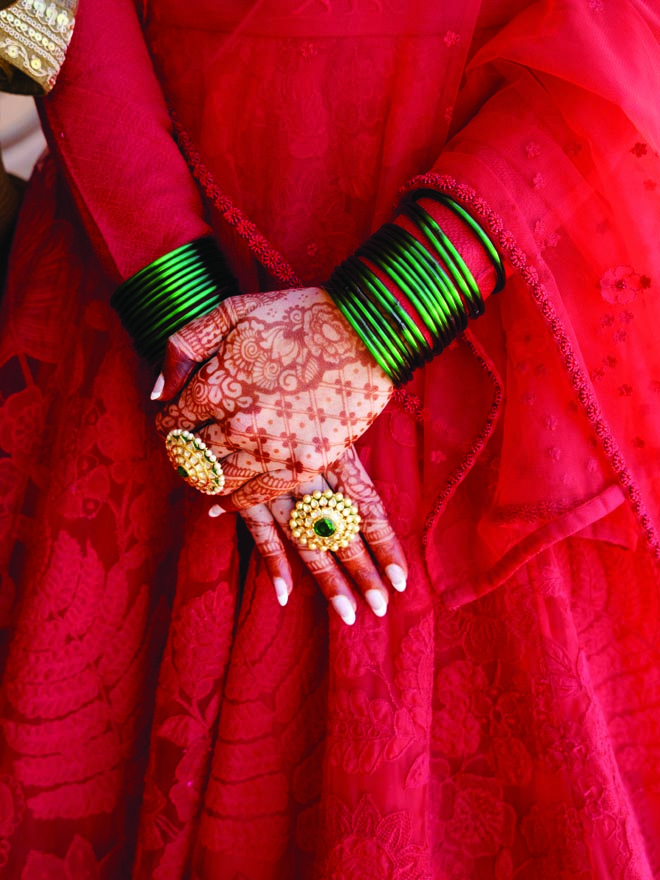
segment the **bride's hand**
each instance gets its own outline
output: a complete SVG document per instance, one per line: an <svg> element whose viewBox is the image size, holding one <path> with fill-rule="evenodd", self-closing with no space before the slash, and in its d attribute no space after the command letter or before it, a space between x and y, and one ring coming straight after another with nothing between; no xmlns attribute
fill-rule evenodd
<svg viewBox="0 0 660 880"><path fill-rule="evenodd" d="M326 473L298 487L296 497L330 488L335 492L341 492L358 505L362 522L360 532L348 546L335 552L310 550L297 544L289 529L289 519L297 499L291 495L284 495L266 504L257 505L241 512L242 517L250 530L276 590L278 601L284 606L293 588L293 581L285 547L285 537L292 543L336 612L346 624L352 624L359 612L360 594L373 613L380 617L386 614L391 587L399 591L405 590L407 566L403 550L389 522L382 501L354 449L349 449ZM221 509L213 506L210 515L220 514Z"/></svg>
<svg viewBox="0 0 660 880"><path fill-rule="evenodd" d="M393 386L325 291L319 288L310 288L234 297L223 302L214 312L175 335L179 337L168 349L167 367L173 360L172 350L186 348L188 367L179 369L179 374L193 370L204 353L216 349L216 354L196 371L176 400L167 405L157 418L157 426L163 435L176 428L196 433L220 461L226 480L223 494L230 496L221 501L223 509L246 509L292 491L325 471L368 427L388 402Z"/></svg>

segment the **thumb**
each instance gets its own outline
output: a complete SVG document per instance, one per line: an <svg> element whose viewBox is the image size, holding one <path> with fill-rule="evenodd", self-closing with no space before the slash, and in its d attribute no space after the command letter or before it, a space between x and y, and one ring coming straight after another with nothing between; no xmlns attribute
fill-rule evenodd
<svg viewBox="0 0 660 880"><path fill-rule="evenodd" d="M151 400L169 400L177 396L194 370L200 366L199 362L190 358L181 352L172 341L168 340L161 372L158 377L151 393Z"/></svg>
<svg viewBox="0 0 660 880"><path fill-rule="evenodd" d="M156 382L151 395L151 400L169 400L178 394L196 367L208 360L218 349L222 341L231 330L235 321L235 317L227 301L223 301L209 313L187 323L168 339L162 370Z"/></svg>

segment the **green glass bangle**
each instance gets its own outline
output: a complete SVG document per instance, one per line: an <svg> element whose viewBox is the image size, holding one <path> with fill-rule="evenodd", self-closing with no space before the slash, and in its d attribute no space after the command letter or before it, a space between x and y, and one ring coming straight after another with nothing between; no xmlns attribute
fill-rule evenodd
<svg viewBox="0 0 660 880"><path fill-rule="evenodd" d="M450 341L463 331L466 320L462 302L449 278L439 265L435 263L414 238L403 230L404 236L391 235L383 229L383 238L386 245L407 260L424 282L420 287L420 292L427 302L429 308L440 310L450 324L451 337ZM460 309L456 307L459 300Z"/></svg>
<svg viewBox="0 0 660 880"><path fill-rule="evenodd" d="M392 338L390 343L400 350L402 358L409 363L414 362L416 355L416 346L413 340L411 345L407 335L407 328L396 311L388 307L383 308L382 299L372 284L369 276L373 274L369 268L359 259L354 256L345 261L344 267L345 274L349 276L352 282L352 288L356 294L373 312L375 321L380 324L384 321Z"/></svg>
<svg viewBox="0 0 660 880"><path fill-rule="evenodd" d="M147 287L135 294L129 302L121 308L121 315L125 324L139 325L146 319L148 323L153 323L154 318L168 312L173 313L189 300L194 298L203 290L218 289L219 278L210 278L208 271L204 266L193 263L190 269L173 273L159 281L153 282ZM168 296L163 296L163 289L167 290ZM232 279L226 278L223 286Z"/></svg>
<svg viewBox="0 0 660 880"><path fill-rule="evenodd" d="M179 294L182 292L184 282L187 288L192 284L197 284L200 279L205 277L206 270L193 262L190 268L182 270L178 269L166 277L152 281L121 306L126 319L131 319L132 317L158 307L162 300L162 285L166 284Z"/></svg>
<svg viewBox="0 0 660 880"><path fill-rule="evenodd" d="M176 275L186 274L195 268L202 269L197 254L190 253L169 264L162 264L158 272L150 271L150 267L146 267L142 272L126 281L115 293L114 305L124 310L131 307L135 302L145 301L155 290L160 290L163 284L169 282Z"/></svg>
<svg viewBox="0 0 660 880"><path fill-rule="evenodd" d="M345 261L339 268L337 275L345 293L350 291L352 295L346 299L346 307L360 320L363 331L366 331L365 341L369 341L373 347L377 348L382 358L389 366L389 372L392 377L397 377L405 373L405 364L400 350L390 348L390 342L379 322L379 313L371 311L359 297L355 295L355 287Z"/></svg>
<svg viewBox="0 0 660 880"><path fill-rule="evenodd" d="M487 253L496 273L497 282L492 294L498 293L504 288L506 281L506 275L502 259L491 239L475 218L456 200L444 193L429 189L420 189L413 192L411 201L416 201L420 198L428 197L443 204L465 222L477 237Z"/></svg>
<svg viewBox="0 0 660 880"><path fill-rule="evenodd" d="M506 275L502 259L491 239L475 218L467 212L461 204L449 196L443 193L435 193L435 197L440 197L438 200L451 210L470 227L480 241L487 253L496 271L497 284L492 293L499 293L506 284ZM436 191L417 191L428 195Z"/></svg>
<svg viewBox="0 0 660 880"><path fill-rule="evenodd" d="M406 372L410 367L412 360L411 353L404 342L398 335L390 320L391 316L382 313L374 302L364 292L361 285L358 268L350 262L356 258L349 258L342 266L344 276L347 280L354 295L351 301L353 305L362 315L366 323L371 326L372 332L381 345L388 351L398 368L399 372Z"/></svg>
<svg viewBox="0 0 660 880"><path fill-rule="evenodd" d="M408 207L417 213L418 225L423 224L422 231L438 245L438 251L466 300L472 304L483 304L481 293L475 279L460 253L435 219L424 209L414 202Z"/></svg>
<svg viewBox="0 0 660 880"><path fill-rule="evenodd" d="M386 257L384 252L377 247L373 247L370 240L360 252L364 258L368 258L382 269L403 292L424 324L434 342L432 349L432 354L437 354L443 349L449 337L448 325L443 324L442 318L427 301L416 283L413 287L407 282L398 269L398 262L387 258L393 256L388 252Z"/></svg>
<svg viewBox="0 0 660 880"><path fill-rule="evenodd" d="M397 320L400 331L404 336L409 348L414 356L430 360L433 354L432 349L414 321L399 302L371 269L360 260L357 260L362 280L369 292L374 298L381 313L386 316L391 314Z"/></svg>
<svg viewBox="0 0 660 880"><path fill-rule="evenodd" d="M123 283L114 293L110 303L118 313L122 323L132 337L138 353L156 364L162 359L168 337L190 321L208 313L226 298L239 292L238 286L214 240L208 237L193 241L159 258Z"/></svg>
<svg viewBox="0 0 660 880"><path fill-rule="evenodd" d="M199 284L187 285L187 287L175 301L174 297L166 303L166 308L161 307L150 313L148 312L134 320L127 321L134 332L141 335L157 335L159 331L165 324L175 322L198 306L201 302L212 296L216 288L208 283L200 289Z"/></svg>
<svg viewBox="0 0 660 880"><path fill-rule="evenodd" d="M384 246L394 250L421 277L420 294L428 303L428 308L440 310L450 325L450 341L462 332L467 324L467 320L461 299L450 279L439 264L433 260L420 243L406 230L393 224L388 224L377 233L383 240Z"/></svg>
<svg viewBox="0 0 660 880"><path fill-rule="evenodd" d="M125 321L125 326L132 336L146 339L158 335L167 324L173 324L182 320L200 304L213 295L215 288L209 285L200 291L188 291L179 300L167 304L167 308L162 308L150 314L141 315L134 319Z"/></svg>
<svg viewBox="0 0 660 880"><path fill-rule="evenodd" d="M467 310L466 304L471 303L473 296L465 280L449 257L445 249L435 246L440 243L434 241L432 229L428 229L424 221L425 217L419 218L413 216L411 218L417 227L430 243L431 247L435 249L439 259L434 259L426 248L411 234L410 238L419 246L414 251L420 258L432 261L444 282L442 286L444 295L449 294L449 301L453 304L452 308L455 313L464 316L464 321L467 322L468 314L474 316L474 309ZM409 211L409 218L413 212Z"/></svg>
<svg viewBox="0 0 660 880"><path fill-rule="evenodd" d="M451 241L431 215L413 201L406 206L406 211L408 215L427 238L445 265L466 301L470 317L474 318L480 316L484 309L484 302L477 284L465 263Z"/></svg>
<svg viewBox="0 0 660 880"><path fill-rule="evenodd" d="M434 339L439 339L444 337L447 331L441 322L437 322L420 297L416 288L414 279L408 279L403 271L399 271L399 261L389 254L370 247L369 242L365 242L356 252L357 257L363 256L375 263L406 295Z"/></svg>
<svg viewBox="0 0 660 880"><path fill-rule="evenodd" d="M382 356L378 347L374 345L369 331L358 316L353 315L350 302L350 295L336 283L337 270L333 272L335 283L324 286L335 303L384 373L390 377L393 382L398 381L398 371L390 365L387 359Z"/></svg>
<svg viewBox="0 0 660 880"><path fill-rule="evenodd" d="M421 242L405 228L394 224L385 224L347 260L335 269L326 288L376 361L395 383L401 384L409 379L413 371L441 350L466 329L469 317L477 317L484 312L484 302L476 280L458 250L432 215L417 203L417 199L427 196L441 202L467 224L483 246L496 271L497 283L496 292L504 285L505 276L502 261L489 237L465 209L449 197L435 191L419 190L409 196L403 209L425 240ZM396 285L406 301L405 305L393 295L374 270L374 266ZM427 330L433 341L432 345L425 335Z"/></svg>

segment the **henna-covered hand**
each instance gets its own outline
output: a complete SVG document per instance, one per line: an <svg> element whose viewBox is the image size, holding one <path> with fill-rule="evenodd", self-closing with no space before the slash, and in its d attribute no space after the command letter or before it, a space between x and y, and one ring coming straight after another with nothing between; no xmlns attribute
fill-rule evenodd
<svg viewBox="0 0 660 880"><path fill-rule="evenodd" d="M361 595L375 615L382 616L386 613L389 600L388 582L398 591L405 590L407 566L403 550L390 524L381 499L355 451L351 447L325 474L299 487L299 494L327 489L328 484L334 491L341 491L358 504L362 521L360 534L345 548L334 553L315 551L297 546L291 537L288 523L296 498L287 495L241 512L260 552L275 588L279 603L285 605L294 587L283 535L296 546L302 559L314 576L324 594L340 617L349 625L354 622L359 603L356 592ZM209 515L221 514L221 508L213 506Z"/></svg>
<svg viewBox="0 0 660 880"><path fill-rule="evenodd" d="M393 387L325 291L316 287L263 294L238 296L224 301L214 312L179 332L167 352L171 363L175 348L193 367L213 351L217 353L195 373L176 401L169 403L158 417L157 426L164 435L176 427L196 432L221 462L226 479L224 493L231 496L222 503L225 509L245 509L287 493L325 471L367 428L386 405Z"/></svg>

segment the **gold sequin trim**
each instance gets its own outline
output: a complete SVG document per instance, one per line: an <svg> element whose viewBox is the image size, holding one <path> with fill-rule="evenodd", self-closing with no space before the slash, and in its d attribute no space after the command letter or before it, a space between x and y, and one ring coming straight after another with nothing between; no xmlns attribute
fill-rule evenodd
<svg viewBox="0 0 660 880"><path fill-rule="evenodd" d="M9 64L15 73L4 86L5 90L24 93L41 94L49 91L53 86L65 57L74 27L77 4L72 0L48 3L43 0L21 0L0 11L0 58L4 69Z"/></svg>

